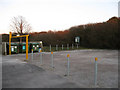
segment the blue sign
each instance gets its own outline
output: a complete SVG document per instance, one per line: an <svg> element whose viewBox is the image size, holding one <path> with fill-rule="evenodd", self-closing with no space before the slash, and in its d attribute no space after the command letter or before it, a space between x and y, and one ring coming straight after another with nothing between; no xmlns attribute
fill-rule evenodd
<svg viewBox="0 0 120 90"><path fill-rule="evenodd" d="M23 46L23 49L25 49L25 46Z"/></svg>

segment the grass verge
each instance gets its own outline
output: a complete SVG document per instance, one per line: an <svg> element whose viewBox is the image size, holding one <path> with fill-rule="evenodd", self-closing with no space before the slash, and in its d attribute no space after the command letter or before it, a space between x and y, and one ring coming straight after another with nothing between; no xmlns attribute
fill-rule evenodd
<svg viewBox="0 0 120 90"><path fill-rule="evenodd" d="M77 47L71 48L73 47L66 48L68 47L64 47L62 50L62 47L58 47L57 50L56 49L56 47L51 47L51 51L59 51L70 50L76 50L85 49L89 49L91 48L87 48L79 46L77 49ZM43 51L46 52L50 52L50 47L48 46L44 46Z"/></svg>

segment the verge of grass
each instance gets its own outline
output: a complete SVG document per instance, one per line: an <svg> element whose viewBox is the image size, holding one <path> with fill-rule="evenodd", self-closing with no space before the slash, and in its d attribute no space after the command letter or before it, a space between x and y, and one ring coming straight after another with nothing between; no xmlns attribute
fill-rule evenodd
<svg viewBox="0 0 120 90"><path fill-rule="evenodd" d="M61 51L70 50L76 50L85 49L89 49L91 48L87 48L79 46L77 49L77 47L71 48L73 47L69 47L69 49L66 47L63 48L63 50L62 49L62 47L58 47L58 50L56 50L56 47L51 47L51 51ZM50 47L48 46L44 46L43 49L44 52L50 52Z"/></svg>

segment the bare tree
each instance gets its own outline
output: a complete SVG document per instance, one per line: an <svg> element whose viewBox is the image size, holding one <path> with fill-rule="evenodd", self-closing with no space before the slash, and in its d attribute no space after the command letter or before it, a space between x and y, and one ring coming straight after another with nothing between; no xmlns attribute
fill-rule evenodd
<svg viewBox="0 0 120 90"><path fill-rule="evenodd" d="M31 27L29 23L28 25L28 23L23 16L20 16L12 18L12 20L10 26L11 31L15 32L13 33L18 33L16 34L22 35L27 33L27 34L31 31ZM20 38L20 42L22 42L22 38Z"/></svg>

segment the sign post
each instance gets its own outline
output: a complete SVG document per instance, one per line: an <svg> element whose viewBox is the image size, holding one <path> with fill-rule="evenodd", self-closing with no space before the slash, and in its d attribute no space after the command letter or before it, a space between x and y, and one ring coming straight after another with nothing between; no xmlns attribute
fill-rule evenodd
<svg viewBox="0 0 120 90"><path fill-rule="evenodd" d="M77 50L78 48L78 43L77 45Z"/></svg>

